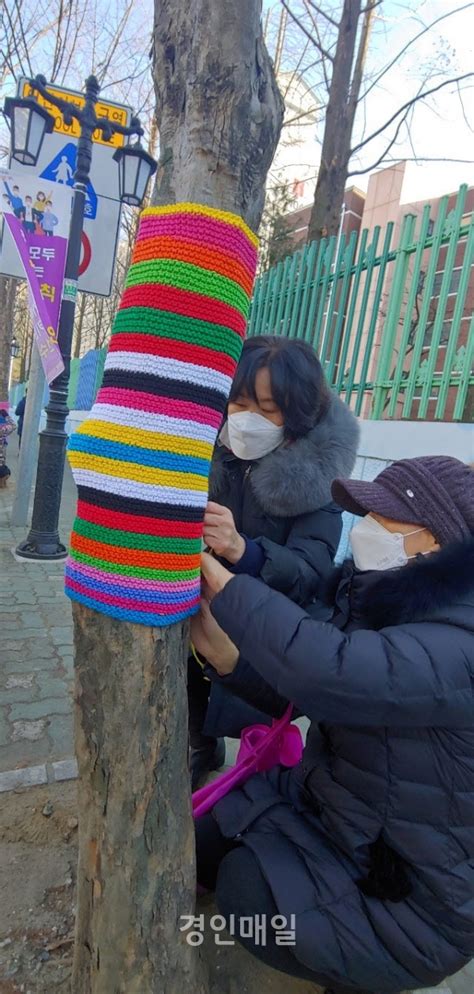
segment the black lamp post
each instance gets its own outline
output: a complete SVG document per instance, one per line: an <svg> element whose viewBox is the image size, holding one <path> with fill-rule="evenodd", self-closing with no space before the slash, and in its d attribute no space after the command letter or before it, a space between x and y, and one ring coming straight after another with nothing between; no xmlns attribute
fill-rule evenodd
<svg viewBox="0 0 474 994"><path fill-rule="evenodd" d="M16 554L26 559L47 560L63 559L67 553L66 547L59 540L58 525L67 438L65 426L69 412L67 401L75 307L75 296L62 299L58 333L58 341L65 369L51 385L45 430L41 433L32 522L28 538L17 547ZM110 140L114 133L130 136L144 134L138 118L133 118L129 128L97 116L95 109L100 87L96 78L90 75L85 84L85 103L82 109L50 94L44 77L39 76L29 81L31 88L59 109L68 125L75 118L80 126L74 181L74 192L64 279L77 288L86 195L93 147L93 132L100 128L105 140ZM45 133L52 130L54 119L33 99L8 98L3 111L11 120L13 158L35 166ZM145 194L148 181L156 169L156 163L139 145L123 147L114 157L119 161L120 194L122 202L139 206Z"/></svg>
<svg viewBox="0 0 474 994"><path fill-rule="evenodd" d="M16 359L20 356L21 352L21 348L15 336L13 336L10 347L10 354L12 359Z"/></svg>

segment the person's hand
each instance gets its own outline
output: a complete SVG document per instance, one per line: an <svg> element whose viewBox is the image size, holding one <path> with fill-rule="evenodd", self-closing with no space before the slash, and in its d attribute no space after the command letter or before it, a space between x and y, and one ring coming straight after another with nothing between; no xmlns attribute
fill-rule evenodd
<svg viewBox="0 0 474 994"><path fill-rule="evenodd" d="M198 652L204 656L220 676L228 675L234 670L238 660L239 654L238 650L213 617L208 602L202 598L200 612L191 619L191 640Z"/></svg>
<svg viewBox="0 0 474 994"><path fill-rule="evenodd" d="M227 508L213 501L209 501L205 511L203 537L206 545L214 551L216 555L226 559L230 563L235 564L241 559L245 551L245 541L236 529L232 512Z"/></svg>
<svg viewBox="0 0 474 994"><path fill-rule="evenodd" d="M224 589L225 585L235 577L231 573L213 557L207 553L201 553L201 570L203 581L202 588L203 594L208 601L212 601L213 596L217 594Z"/></svg>

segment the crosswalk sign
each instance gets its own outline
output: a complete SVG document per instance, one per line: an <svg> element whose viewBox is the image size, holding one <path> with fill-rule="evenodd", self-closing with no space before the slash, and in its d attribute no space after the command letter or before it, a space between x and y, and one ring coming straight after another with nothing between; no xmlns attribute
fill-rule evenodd
<svg viewBox="0 0 474 994"><path fill-rule="evenodd" d="M76 157L77 147L75 143L69 142L64 146L44 169L40 174L40 178L53 182L66 185L72 187L74 182L74 175L76 164ZM95 220L97 213L97 196L90 180L87 185L85 212L85 217L91 220Z"/></svg>

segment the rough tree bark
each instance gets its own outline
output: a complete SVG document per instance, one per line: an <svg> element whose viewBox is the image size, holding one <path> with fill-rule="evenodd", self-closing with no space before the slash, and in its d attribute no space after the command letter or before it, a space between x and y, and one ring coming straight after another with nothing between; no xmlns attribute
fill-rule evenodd
<svg viewBox="0 0 474 994"><path fill-rule="evenodd" d="M13 278L9 277L0 276L0 402L6 402L8 398L8 385L11 355L10 351L12 338L14 333L14 308L15 302L16 282Z"/></svg>
<svg viewBox="0 0 474 994"><path fill-rule="evenodd" d="M187 712L185 678L188 633L186 624L158 630L116 621L75 603L76 697L76 748L79 767L79 852L77 928L72 987L75 994L181 994L185 990L205 994L206 985L198 955L179 932L179 917L193 912L195 891L194 851L187 758ZM155 203L192 200L240 213L253 229L258 226L263 205L265 179L278 139L284 112L260 29L261 0L155 0L154 71L161 150Z"/></svg>
<svg viewBox="0 0 474 994"><path fill-rule="evenodd" d="M334 235L338 233L351 152L351 139L363 75L372 18L378 0L369 0L362 13L362 0L344 0L336 47L332 67L332 75L325 117L325 125L320 165L308 231L308 242L326 236ZM356 54L359 20L362 15L363 20Z"/></svg>

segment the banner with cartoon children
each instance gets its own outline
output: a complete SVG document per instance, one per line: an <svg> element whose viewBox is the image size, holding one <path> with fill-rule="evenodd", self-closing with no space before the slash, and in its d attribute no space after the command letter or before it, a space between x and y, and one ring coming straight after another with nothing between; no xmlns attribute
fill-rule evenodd
<svg viewBox="0 0 474 994"><path fill-rule="evenodd" d="M2 224L0 235L0 270L2 274L27 279L31 312L35 337L48 383L52 382L65 368L57 342L57 335L62 294L71 208L72 189L54 183L44 184L43 180L33 177L17 176L9 170L2 170L0 174L0 213Z"/></svg>

